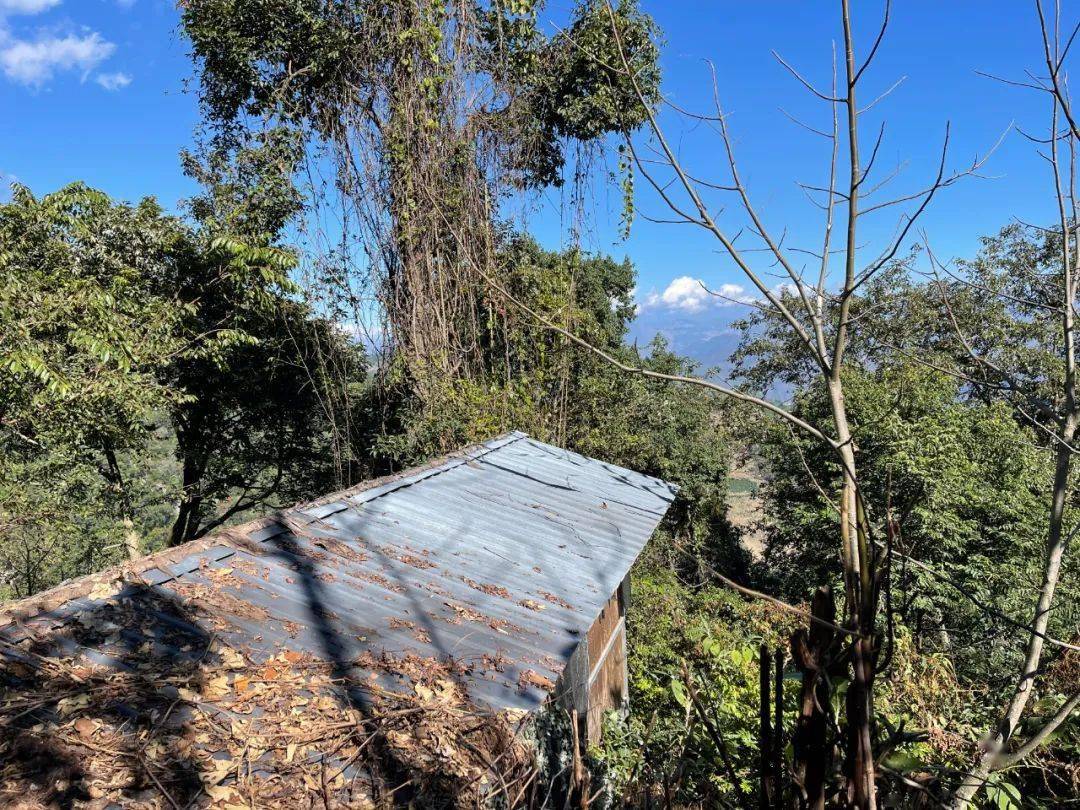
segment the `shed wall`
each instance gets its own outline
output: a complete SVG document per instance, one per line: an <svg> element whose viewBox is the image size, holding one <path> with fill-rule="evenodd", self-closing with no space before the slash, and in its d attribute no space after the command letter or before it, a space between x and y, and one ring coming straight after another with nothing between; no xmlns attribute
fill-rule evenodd
<svg viewBox="0 0 1080 810"><path fill-rule="evenodd" d="M628 605L629 591L627 579L610 597L571 658L556 690L562 697L562 703L567 710L576 709L582 725L580 730L588 744L600 741L604 712L625 708L628 699L625 618Z"/></svg>
<svg viewBox="0 0 1080 810"><path fill-rule="evenodd" d="M593 673L589 689L589 707L587 715L587 738L591 743L600 740L604 712L623 708L627 699L626 643L624 625L620 623L610 640L609 652L598 664Z"/></svg>

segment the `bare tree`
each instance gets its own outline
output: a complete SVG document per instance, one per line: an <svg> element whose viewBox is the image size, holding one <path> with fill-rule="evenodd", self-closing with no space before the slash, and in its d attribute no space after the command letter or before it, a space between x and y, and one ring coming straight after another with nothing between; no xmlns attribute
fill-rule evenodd
<svg viewBox="0 0 1080 810"><path fill-rule="evenodd" d="M880 617L880 590L887 571L887 555L874 536L886 519L886 506L865 503L859 484L859 463L844 396L845 354L858 323L852 307L861 288L904 250L915 225L939 191L978 171L985 157L956 172L947 170L949 130L946 126L935 174L915 190L884 200L880 194L896 173L870 185L870 177L884 140L885 124L880 124L867 156L862 152L861 123L864 115L895 88L899 81L861 107L861 88L888 29L890 6L886 0L881 26L863 58L858 57L849 0L840 0L841 55L833 54L832 87L823 91L777 54L776 58L801 86L826 106L830 123L821 129L799 123L828 143L825 184L799 184L822 213L821 241L810 251L786 245L787 227L777 235L764 221L741 177L729 125L713 71L714 109L707 114L691 113L665 99L666 114L708 127L719 137L723 180L706 180L703 173L685 165L647 95L637 83L610 2L608 11L620 61L606 66L629 80L646 115L645 138L626 137L635 166L667 211L655 220L696 227L708 234L757 292L756 306L771 313L787 327L829 396L830 420L813 425L775 402L715 380L662 374L626 364L527 307L497 283L497 269L482 263L483 251L472 265L496 293L538 322L629 373L667 381L702 386L758 407L830 447L843 474L837 505L839 516L839 550L844 586L842 663L851 677L846 696L845 803L866 810L877 807L874 745L874 684L887 645ZM898 214L892 237L872 250L861 242L864 218L891 211ZM742 229L733 232L714 211L717 197L733 197ZM808 806L824 807L824 785L815 795L802 795ZM779 287L768 278L776 267L784 286ZM743 234L756 243L743 247Z"/></svg>
<svg viewBox="0 0 1080 810"><path fill-rule="evenodd" d="M1009 82L1045 93L1051 104L1050 132L1046 139L1028 138L1039 144L1040 154L1051 168L1058 215L1057 225L1046 233L1058 248L1056 272L1045 282L1046 300L1018 302L1033 305L1057 321L1059 330L1060 378L1033 382L1018 370L1010 369L997 359L977 351L952 316L946 285L939 285L955 331L976 371L971 380L1006 396L1021 416L1045 433L1054 454L1051 506L1048 518L1042 579L1033 613L1021 673L996 728L987 735L976 762L965 774L951 801L954 810L965 810L993 772L1019 763L1032 752L1080 706L1080 690L1065 700L1057 712L1022 744L1011 751L1007 750L1031 700L1048 638L1047 632L1066 551L1080 524L1066 532L1065 521L1077 434L1080 424L1080 398L1077 387L1076 328L1077 281L1080 276L1080 241L1078 233L1076 162L1080 133L1071 104L1063 65L1080 28L1078 23L1062 45L1060 3L1055 3L1053 19L1049 21L1040 0L1035 0L1047 75L1029 75L1031 81Z"/></svg>

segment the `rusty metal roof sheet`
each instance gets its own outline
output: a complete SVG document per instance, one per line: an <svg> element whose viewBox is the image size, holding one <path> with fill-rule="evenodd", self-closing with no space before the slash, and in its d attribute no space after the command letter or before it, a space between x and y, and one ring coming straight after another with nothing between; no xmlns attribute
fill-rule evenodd
<svg viewBox="0 0 1080 810"><path fill-rule="evenodd" d="M438 658L456 661L471 700L493 708L535 709L548 695L536 684L556 680L571 653L627 572L673 500L674 487L662 481L511 433L415 470L384 479L146 558L146 562L43 594L0 613L0 656L16 657L32 643L35 654L124 669L128 651L150 649L159 659L183 662L205 653L206 639L219 639L259 663L289 649L329 661L344 674L360 678L372 656ZM109 631L88 634L65 632L93 612Z"/></svg>

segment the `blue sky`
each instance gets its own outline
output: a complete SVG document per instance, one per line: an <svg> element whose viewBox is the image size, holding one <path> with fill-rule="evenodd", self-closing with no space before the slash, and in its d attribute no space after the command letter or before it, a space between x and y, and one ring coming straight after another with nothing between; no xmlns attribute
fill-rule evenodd
<svg viewBox="0 0 1080 810"><path fill-rule="evenodd" d="M194 189L180 172L177 153L190 139L198 118L195 99L184 87L192 72L173 0L0 0L0 172L42 193L79 178L124 200L153 194L169 209ZM828 84L832 42L839 37L836 3L789 0L642 0L664 30L664 88L680 105L707 110L712 100L705 58L713 61L747 185L769 224L787 231L788 244L813 247L819 239L820 217L793 181L824 182L826 144L788 121L780 108L819 126L827 122L827 109L797 85L769 53L774 48L816 82ZM906 0L895 4L891 31L869 78L865 99L906 75L903 85L867 115L865 140L871 140L881 119L887 119L886 139L877 163L884 172L905 165L894 186L898 193L918 188L934 169L946 120L952 123L951 165L958 167L989 148L1014 121L1033 131L1045 129L1045 103L1034 94L982 78L976 70L1017 78L1039 65L1040 47L1030 3L1001 0ZM631 256L640 271L640 300L674 315L698 318L715 313L718 302L704 301L684 279L702 279L712 286L744 283L707 238L683 227L636 221L630 240L619 240L620 191L600 185L585 242L591 249ZM1052 217L1046 166L1013 131L983 169L992 179L970 180L943 193L922 223L937 252L945 256L971 254L980 235L994 232L1014 216L1041 222ZM668 115L665 121L685 160L702 177L721 177L720 142L702 127L690 127ZM551 247L568 240L568 217L559 210L566 193L551 192L523 208L531 228ZM878 25L879 3L856 2L857 30L865 44ZM868 251L890 235L896 219L881 217L865 229ZM544 16L557 24L566 18L570 0L552 0ZM643 192L638 205L644 213L662 214L655 198Z"/></svg>
<svg viewBox="0 0 1080 810"><path fill-rule="evenodd" d="M152 193L168 207L191 190L179 171L177 152L189 139L198 116L194 99L184 94L184 80L192 74L185 44L177 34L177 14L173 0L0 0L0 168L1 172L29 185L35 192L44 192L80 178L120 198L133 199Z"/></svg>

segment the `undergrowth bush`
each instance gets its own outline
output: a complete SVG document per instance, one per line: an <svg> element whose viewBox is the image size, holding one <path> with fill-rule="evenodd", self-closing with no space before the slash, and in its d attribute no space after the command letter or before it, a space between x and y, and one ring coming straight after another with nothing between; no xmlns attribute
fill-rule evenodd
<svg viewBox="0 0 1080 810"><path fill-rule="evenodd" d="M602 742L588 752L603 806L718 807L756 806L758 781L759 645L786 649L791 635L804 620L768 602L751 600L719 585L691 586L669 570L640 565L633 573L628 628L631 712L625 717L613 713L606 718ZM889 669L881 675L877 734L883 769L884 807L914 807L917 799L904 785L905 776L948 775L971 757L976 732L987 720L970 712L983 702L959 681L948 656L917 651L910 629L900 625L895 634L896 649ZM786 774L792 761L791 733L794 728L801 677L789 660L785 669L784 709ZM1004 773L986 791L990 807L1020 807L1023 794L1016 774ZM832 712L837 717L844 698L843 681L833 693Z"/></svg>

